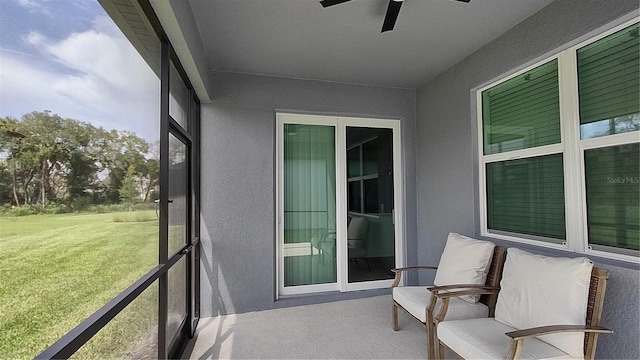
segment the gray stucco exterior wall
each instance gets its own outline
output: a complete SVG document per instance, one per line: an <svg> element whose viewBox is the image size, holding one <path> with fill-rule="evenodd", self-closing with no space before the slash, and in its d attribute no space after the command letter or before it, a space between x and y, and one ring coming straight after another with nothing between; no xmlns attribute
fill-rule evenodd
<svg viewBox="0 0 640 360"><path fill-rule="evenodd" d="M212 77L213 103L202 105L202 164L201 229L202 249L201 274L201 317L268 309L293 304L324 301L352 297L354 293L319 295L296 301L291 299L275 301L275 168L275 111L378 118L400 119L402 128L405 205L405 244L409 263L416 263L415 182L416 145L415 128L415 90L370 87L324 82L213 72Z"/></svg>
<svg viewBox="0 0 640 360"><path fill-rule="evenodd" d="M638 14L639 1L635 0L557 0L419 88L417 92L417 173L417 195L418 259L425 264L437 263L448 233L452 231L479 237L477 163L477 131L474 99L472 90L576 43L591 32L621 18L630 19L633 14ZM600 336L597 358L634 359L640 358L640 273L637 266L593 258L597 265L609 269L610 275L602 323L616 331L613 335ZM568 252L550 252L540 248L527 247L532 251L570 257ZM518 244L496 241L502 245L522 247ZM431 279L425 276L420 282L428 283Z"/></svg>

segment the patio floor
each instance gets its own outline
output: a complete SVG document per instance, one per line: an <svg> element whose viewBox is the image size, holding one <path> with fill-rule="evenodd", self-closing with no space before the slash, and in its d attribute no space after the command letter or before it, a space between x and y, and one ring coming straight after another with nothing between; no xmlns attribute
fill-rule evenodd
<svg viewBox="0 0 640 360"><path fill-rule="evenodd" d="M419 324L401 312L399 316L400 330L395 333L391 327L391 295L389 295L320 304L309 305L201 319L194 339L188 344L183 358L214 359L425 359L427 353L425 331Z"/></svg>

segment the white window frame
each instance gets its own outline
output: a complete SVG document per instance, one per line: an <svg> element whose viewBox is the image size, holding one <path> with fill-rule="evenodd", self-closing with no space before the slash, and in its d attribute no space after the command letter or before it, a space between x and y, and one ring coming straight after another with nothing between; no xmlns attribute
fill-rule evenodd
<svg viewBox="0 0 640 360"><path fill-rule="evenodd" d="M349 197L347 196L347 211L349 215L354 215L373 218L379 218L378 213L369 213L365 212L365 192L364 183L366 180L379 179L379 173L364 175L364 156L363 145L377 139L379 137L375 136L359 142L346 149L347 153L351 150L357 148L359 152L359 159L360 175L351 177L348 176L348 165L349 167L348 156L346 161L347 171L347 195L349 190L348 185L352 182L360 182L360 211L356 211L349 209Z"/></svg>
<svg viewBox="0 0 640 360"><path fill-rule="evenodd" d="M640 21L640 17L635 17L601 33L522 69L476 89L476 107L477 115L479 171L479 207L481 235L515 242L635 263L640 263L640 257L636 255L629 255L619 251L594 250L588 242L586 193L584 161L585 150L640 142L640 131L604 136L581 140L580 135L577 59L577 50ZM560 241L523 234L507 233L489 229L487 223L487 200L486 165L494 162L543 156L562 153L564 168L565 212L566 234L566 241ZM558 60L558 71L561 139L560 143L494 154L484 155L484 140L482 92L537 67L554 60Z"/></svg>

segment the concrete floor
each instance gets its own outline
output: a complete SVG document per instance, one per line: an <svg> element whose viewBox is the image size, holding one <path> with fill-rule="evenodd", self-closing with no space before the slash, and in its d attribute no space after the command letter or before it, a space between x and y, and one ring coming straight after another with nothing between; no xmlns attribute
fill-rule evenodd
<svg viewBox="0 0 640 360"><path fill-rule="evenodd" d="M183 358L204 359L425 359L427 355L427 346L426 335L423 327L405 314L399 314L400 330L396 332L391 329L391 295L366 298L240 314L201 319L195 338L187 346Z"/></svg>

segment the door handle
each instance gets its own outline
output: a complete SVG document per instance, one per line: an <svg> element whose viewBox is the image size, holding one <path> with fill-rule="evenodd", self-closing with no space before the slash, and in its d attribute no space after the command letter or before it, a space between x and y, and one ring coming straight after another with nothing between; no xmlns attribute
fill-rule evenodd
<svg viewBox="0 0 640 360"><path fill-rule="evenodd" d="M192 251L193 249L193 245L189 245L188 247L184 248L181 252L181 254L185 255L186 254Z"/></svg>

